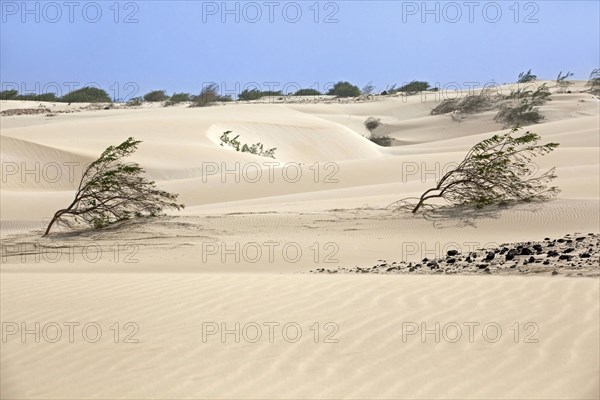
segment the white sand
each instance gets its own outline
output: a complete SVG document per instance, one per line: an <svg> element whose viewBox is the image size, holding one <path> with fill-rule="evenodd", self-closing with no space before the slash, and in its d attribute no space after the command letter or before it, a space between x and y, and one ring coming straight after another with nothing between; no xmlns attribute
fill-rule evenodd
<svg viewBox="0 0 600 400"><path fill-rule="evenodd" d="M63 326L63 338L57 343L35 342L30 334L23 344L18 334L8 336L0 349L1 398L514 398L599 398L599 280L560 277L303 275L313 267L371 265L381 259L416 260L453 242L463 247L600 231L600 162L599 101L587 93L558 94L542 108L547 120L528 129L562 145L553 154L538 160L540 170L556 166L561 193L556 200L478 214L466 222L456 214L436 223L383 209L398 198L419 194L433 183L435 176L421 174L460 161L471 145L504 129L492 121L494 113L483 113L456 123L449 115L429 116L434 97L390 98L357 104L237 104L205 108L152 108L85 111L69 114L2 117L1 153L3 170L0 217L4 256L1 268L1 315L4 333L12 323L47 326L51 321ZM106 146L119 143L131 136L144 141L134 157L162 188L178 193L186 208L174 218L76 237L37 238L39 231L54 211L70 203L82 165L94 159ZM206 242L244 245L273 241L297 244L304 252L296 264L276 252L274 261L263 257L255 263L207 253ZM230 129L244 141L276 148L277 161L293 166L302 162L302 179L292 184L295 168L284 178L281 166L273 168L274 180L269 180L267 160L219 146L219 135ZM209 322L263 325L263 338L256 343L212 336L202 342L202 324ZM463 325L463 338L456 343L415 335L403 343L402 325L413 322L433 328L435 323ZM260 164L264 176L258 183L235 182L234 176L206 175L224 162L241 167ZM383 119L381 129L406 145L383 149L365 139L364 120L371 115ZM104 333L99 343L86 343L79 330L70 344L64 322L99 323ZM274 344L268 341L267 322L298 323L304 334L297 343L288 343L276 328ZM36 261L34 243L75 249L74 259L63 257L57 262ZM138 343L113 343L110 325L136 322ZM482 325L496 322L503 332L497 344L482 338ZM95 264L81 255L81 246L92 243L103 251ZM323 343L327 321L337 324L339 343ZM536 343L523 343L528 321L537 325ZM23 257L10 256L21 242L33 253ZM479 323L473 343L468 340L467 322ZM128 244L136 245L132 263L124 262ZM320 323L320 343L315 343L310 325ZM334 264L327 263L327 244L335 245ZM519 323L519 344L514 341L514 323ZM2 110L22 106L2 101ZM21 175L23 166L38 173ZM114 245L120 246L119 260L115 260ZM61 179L54 179L57 165L61 168ZM313 244L318 243L319 253L315 260ZM582 91L583 81L570 88Z"/></svg>

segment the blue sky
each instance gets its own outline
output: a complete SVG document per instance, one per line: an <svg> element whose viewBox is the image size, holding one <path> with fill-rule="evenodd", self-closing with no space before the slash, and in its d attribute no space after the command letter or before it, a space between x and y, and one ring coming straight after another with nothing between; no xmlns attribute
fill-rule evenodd
<svg viewBox="0 0 600 400"><path fill-rule="evenodd" d="M520 71L530 69L541 78L554 79L560 70L573 72L576 79L587 79L591 70L600 66L600 1L477 2L367 1L258 1L254 2L152 1L86 1L26 2L1 0L0 70L3 90L18 84L23 92L65 91L92 83L99 85L115 97L126 98L156 89L178 92L198 93L205 82L217 82L224 92L236 92L255 83L265 90L270 86L291 92L299 86L323 89L333 81L347 80L361 87L371 80L380 91L387 85L419 79L446 86L455 82L460 85L513 82Z"/></svg>

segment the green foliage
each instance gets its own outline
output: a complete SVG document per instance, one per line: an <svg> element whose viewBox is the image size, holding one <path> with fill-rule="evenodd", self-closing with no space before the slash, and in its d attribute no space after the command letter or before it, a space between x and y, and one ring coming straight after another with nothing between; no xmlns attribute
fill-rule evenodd
<svg viewBox="0 0 600 400"><path fill-rule="evenodd" d="M246 89L238 96L238 99L244 101L258 100L264 97L278 97L283 95L281 91L262 91L255 89L250 90Z"/></svg>
<svg viewBox="0 0 600 400"><path fill-rule="evenodd" d="M101 89L93 87L83 87L83 88L72 91L63 96L60 100L64 102L75 103L81 102L90 103L111 103L112 101L107 92Z"/></svg>
<svg viewBox="0 0 600 400"><path fill-rule="evenodd" d="M0 91L0 100L10 100L15 99L16 96L18 96L18 91L16 90L7 90L5 91Z"/></svg>
<svg viewBox="0 0 600 400"><path fill-rule="evenodd" d="M409 83L404 85L397 89L394 89L394 92L401 92L409 94L415 94L419 92L429 90L430 86L428 82L420 81L413 80L413 81Z"/></svg>
<svg viewBox="0 0 600 400"><path fill-rule="evenodd" d="M175 202L178 196L158 189L153 181L147 179L142 175L146 172L136 163L127 163L122 160L134 153L141 141L137 141L130 137L118 146L110 146L101 155L85 169L73 201L67 208L59 210L55 213L45 232L44 236L48 234L53 224L64 225L69 227L76 223L86 223L95 228L102 228L118 222L134 218L159 216L164 208L182 209L184 205Z"/></svg>
<svg viewBox="0 0 600 400"><path fill-rule="evenodd" d="M600 68L596 69L594 69L591 73L588 81L585 85L590 87L590 93L597 96L600 96Z"/></svg>
<svg viewBox="0 0 600 400"><path fill-rule="evenodd" d="M169 98L168 94L167 96L164 90L156 90L148 93L143 96L144 100L148 102L160 102L165 101L169 99Z"/></svg>
<svg viewBox="0 0 600 400"><path fill-rule="evenodd" d="M190 94L188 93L175 93L170 97L169 101L175 103L175 104L185 102L189 102L190 100Z"/></svg>
<svg viewBox="0 0 600 400"><path fill-rule="evenodd" d="M530 69L526 72L522 72L518 75L518 79L517 83L525 83L536 80L537 78L537 76L531 73L531 69Z"/></svg>
<svg viewBox="0 0 600 400"><path fill-rule="evenodd" d="M360 89L356 86L344 81L340 81L335 84L332 89L329 90L327 94L336 96L341 98L352 97L358 97L361 93Z"/></svg>
<svg viewBox="0 0 600 400"><path fill-rule="evenodd" d="M545 200L554 196L559 192L559 188L547 186L556 178L555 167L542 174L537 174L537 165L531 162L532 158L548 154L558 147L559 143L538 144L540 136L528 131L517 137L513 135L520 128L513 128L508 134L496 135L477 144L469 151L463 160L457 167L450 170L438 180L436 186L426 191L420 196L416 205L405 199L395 203L399 209L410 208L414 214L430 199L442 198L452 205L473 205L478 208L496 204L506 204L510 202Z"/></svg>
<svg viewBox="0 0 600 400"><path fill-rule="evenodd" d="M222 134L220 138L222 147L225 144L231 147L235 148L236 151L240 152L245 152L264 157L275 158L275 154L276 148L264 149L264 145L260 142L252 145L242 144L238 139L239 135L235 136L234 138L230 138L229 135L233 131L227 131Z"/></svg>
<svg viewBox="0 0 600 400"><path fill-rule="evenodd" d="M308 88L306 89L301 89L292 95L294 96L318 96L322 93L315 89Z"/></svg>
<svg viewBox="0 0 600 400"><path fill-rule="evenodd" d="M501 104L498 114L493 118L496 121L504 124L504 127L515 126L524 126L534 124L541 122L544 118L538 107L550 100L550 92L546 85L544 84L531 91L526 87L513 90L506 98L512 101Z"/></svg>

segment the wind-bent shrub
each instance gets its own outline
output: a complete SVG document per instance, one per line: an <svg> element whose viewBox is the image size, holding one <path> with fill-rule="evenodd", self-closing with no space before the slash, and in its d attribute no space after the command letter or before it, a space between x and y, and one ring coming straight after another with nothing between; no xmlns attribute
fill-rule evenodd
<svg viewBox="0 0 600 400"><path fill-rule="evenodd" d="M537 78L537 76L531 73L531 69L530 69L526 72L522 72L518 75L518 79L517 83L525 83L536 80Z"/></svg>
<svg viewBox="0 0 600 400"><path fill-rule="evenodd" d="M567 91L568 87L574 84L574 82L568 81L567 78L572 77L574 74L570 72L565 73L565 75L562 75L562 71L560 71L558 75L556 80L556 84L558 88L558 93L563 93Z"/></svg>
<svg viewBox="0 0 600 400"><path fill-rule="evenodd" d="M369 82L368 84L364 86L361 90L361 95L365 96L373 94L375 90L375 86L371 83L373 82Z"/></svg>
<svg viewBox="0 0 600 400"><path fill-rule="evenodd" d="M101 103L113 103L107 92L101 89L93 87L84 87L77 90L72 91L61 97L60 101L65 102L78 102Z"/></svg>
<svg viewBox="0 0 600 400"><path fill-rule="evenodd" d="M317 96L321 95L321 92L315 89L307 88L305 89L301 89L294 93L293 96Z"/></svg>
<svg viewBox="0 0 600 400"><path fill-rule="evenodd" d="M340 81L335 84L327 93L329 95L333 95L341 98L352 97L358 97L361 93L360 89L356 86L348 82L344 81Z"/></svg>
<svg viewBox="0 0 600 400"><path fill-rule="evenodd" d="M505 128L509 126L523 126L535 124L540 122L545 118L529 99L522 99L514 103L505 103L500 106L500 110L493 119L497 122L503 123Z"/></svg>
<svg viewBox="0 0 600 400"><path fill-rule="evenodd" d="M537 134L528 131L519 137L512 136L520 128L513 128L510 132L502 135L496 135L477 144L468 152L464 159L457 167L450 170L437 182L436 186L424 192L417 200L416 204L409 202L410 198L400 200L394 204L399 209L411 209L414 214L431 199L440 198L453 205L473 205L478 208L496 204L504 204L514 201L523 201L546 200L556 195L560 190L556 187L548 187L549 183L556 178L555 167L542 174L536 175L536 165L531 162L532 157L541 156L549 153L559 146L558 142L538 145L540 138Z"/></svg>
<svg viewBox="0 0 600 400"><path fill-rule="evenodd" d="M131 106L141 106L143 103L143 98L141 97L134 97L127 101L126 105Z"/></svg>
<svg viewBox="0 0 600 400"><path fill-rule="evenodd" d="M431 111L431 115L440 115L452 112L471 114L486 111L493 109L496 105L497 100L491 97L486 92L482 92L479 94L474 94L459 98L451 98L443 100L442 102Z"/></svg>
<svg viewBox="0 0 600 400"><path fill-rule="evenodd" d="M136 163L126 163L122 160L134 153L141 141L137 141L130 137L118 146L111 146L106 149L97 160L90 164L84 171L73 202L66 208L56 211L43 236L47 236L54 224L70 227L79 222L87 223L94 228L101 228L127 219L157 216L166 208L182 209L184 205L175 202L178 196L158 189L153 181L147 180L143 175L145 171Z"/></svg>
<svg viewBox="0 0 600 400"><path fill-rule="evenodd" d="M271 158L275 158L275 154L276 148L265 149L263 144L259 142L251 145L243 144L238 140L239 135L235 136L234 138L230 138L229 135L233 131L227 131L222 134L220 138L222 147L225 144L231 147L235 148L236 151L241 152L247 152L259 156Z"/></svg>
<svg viewBox="0 0 600 400"><path fill-rule="evenodd" d="M148 102L160 102L165 101L169 99L169 98L168 94L167 96L164 90L156 90L148 93L143 96L144 100Z"/></svg>
<svg viewBox="0 0 600 400"><path fill-rule="evenodd" d="M589 91L592 95L600 96L600 68L596 69L594 69L591 73L588 81L585 85L590 87Z"/></svg>
<svg viewBox="0 0 600 400"><path fill-rule="evenodd" d="M387 135L379 136L371 135L369 138L370 141L380 146L387 147L388 147L392 146L394 139L390 137Z"/></svg>

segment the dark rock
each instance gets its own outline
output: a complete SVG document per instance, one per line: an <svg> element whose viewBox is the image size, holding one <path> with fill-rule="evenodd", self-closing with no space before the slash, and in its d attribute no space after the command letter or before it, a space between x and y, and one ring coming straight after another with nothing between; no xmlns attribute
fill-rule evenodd
<svg viewBox="0 0 600 400"><path fill-rule="evenodd" d="M560 243L564 243L566 240L561 238L561 239L556 240L556 242Z"/></svg>
<svg viewBox="0 0 600 400"><path fill-rule="evenodd" d="M534 263L536 260L532 255L528 260L529 263Z"/></svg>
<svg viewBox="0 0 600 400"><path fill-rule="evenodd" d="M543 263L545 265L549 265L550 263L550 261L548 260L544 260Z"/></svg>
<svg viewBox="0 0 600 400"><path fill-rule="evenodd" d="M577 237L576 240L577 241L579 242L585 240L585 237Z"/></svg>
<svg viewBox="0 0 600 400"><path fill-rule="evenodd" d="M514 258L518 253L516 249L512 249L510 250L509 250L505 257L507 261L511 260L515 259Z"/></svg>
<svg viewBox="0 0 600 400"><path fill-rule="evenodd" d="M592 256L588 253L583 253L578 257L583 258L589 258Z"/></svg>
<svg viewBox="0 0 600 400"><path fill-rule="evenodd" d="M526 247L523 247L520 252L521 255L531 255L533 254L532 250Z"/></svg>
<svg viewBox="0 0 600 400"><path fill-rule="evenodd" d="M536 252L541 252L543 249L542 245L538 244L536 244L532 246L534 250L538 251Z"/></svg>
<svg viewBox="0 0 600 400"><path fill-rule="evenodd" d="M553 272L552 270L552 275L558 275L559 274L555 269Z"/></svg>
<svg viewBox="0 0 600 400"><path fill-rule="evenodd" d="M563 254L559 256L559 260L565 260L569 261L571 260L573 256L564 254Z"/></svg>
<svg viewBox="0 0 600 400"><path fill-rule="evenodd" d="M486 261L490 261L495 258L495 253L493 251L489 251L491 252L488 252L486 257Z"/></svg>
<svg viewBox="0 0 600 400"><path fill-rule="evenodd" d="M568 248L562 252L564 253L564 254L573 252L575 249L573 248Z"/></svg>
<svg viewBox="0 0 600 400"><path fill-rule="evenodd" d="M547 253L548 258L549 257L558 257L559 255L560 254L556 251L552 250Z"/></svg>
<svg viewBox="0 0 600 400"><path fill-rule="evenodd" d="M488 268L488 265L486 264L479 264L476 266L480 269Z"/></svg>
<svg viewBox="0 0 600 400"><path fill-rule="evenodd" d="M448 250L447 253L448 256L456 256L458 253L458 251L456 250Z"/></svg>

